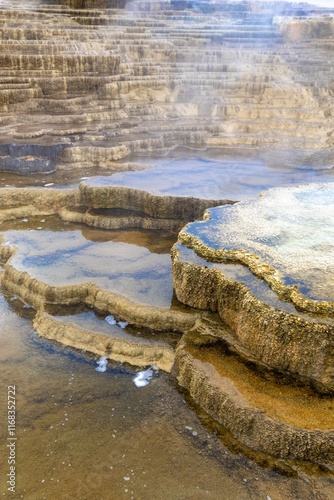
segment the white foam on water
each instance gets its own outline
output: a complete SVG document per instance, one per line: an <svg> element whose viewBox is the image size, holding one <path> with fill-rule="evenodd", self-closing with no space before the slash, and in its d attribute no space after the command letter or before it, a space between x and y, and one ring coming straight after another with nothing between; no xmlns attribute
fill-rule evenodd
<svg viewBox="0 0 334 500"><path fill-rule="evenodd" d="M97 361L98 367L97 366L96 371L101 372L105 372L107 368L108 360L107 356L103 356Z"/></svg>
<svg viewBox="0 0 334 500"><path fill-rule="evenodd" d="M133 379L134 384L138 387L143 387L148 385L154 374L154 371L158 370L157 367L153 366L144 371L138 372L136 376Z"/></svg>
<svg viewBox="0 0 334 500"><path fill-rule="evenodd" d="M117 322L117 324L118 326L119 324L120 328L124 329L128 324L129 323L125 321L121 322L123 321L121 321Z"/></svg>
<svg viewBox="0 0 334 500"><path fill-rule="evenodd" d="M117 323L113 315L108 315L105 319L109 325L116 325Z"/></svg>

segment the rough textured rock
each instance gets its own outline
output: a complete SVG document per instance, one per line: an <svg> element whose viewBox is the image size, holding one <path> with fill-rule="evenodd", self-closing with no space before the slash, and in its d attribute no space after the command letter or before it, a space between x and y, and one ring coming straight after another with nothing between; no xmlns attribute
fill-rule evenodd
<svg viewBox="0 0 334 500"><path fill-rule="evenodd" d="M56 170L59 157L65 145L60 145L47 146L30 144L26 145L4 144L0 144L0 171L11 172L16 172L21 174L32 173L48 173Z"/></svg>
<svg viewBox="0 0 334 500"><path fill-rule="evenodd" d="M111 184L106 186L97 183L96 187L89 187L82 183L79 189L58 190L49 188L45 189L8 188L0 189L0 221L38 215L57 215L66 222L75 222L103 229L123 229L136 228L165 230L177 233L188 221L198 218L207 207L229 202L225 200L210 200L173 196L153 196L149 192L128 188L120 188ZM117 209L117 215L111 211L102 209Z"/></svg>
<svg viewBox="0 0 334 500"><path fill-rule="evenodd" d="M33 161L21 158L3 164L2 168L20 171L32 171L83 165L102 166L133 153L153 151L165 152L179 144L263 146L276 150L283 148L309 152L310 157L321 148L332 157L333 103L331 52L333 48L332 19L320 17L311 20L307 17L321 12L305 4L298 6L290 2L166 2L109 0L89 1L85 0L51 1L9 2L0 12L2 26L0 34L2 74L0 84L0 99L2 143L6 145L45 146L54 147L61 142L65 147L52 165L38 157Z"/></svg>
<svg viewBox="0 0 334 500"><path fill-rule="evenodd" d="M285 39L291 42L306 41L306 40L315 39L320 40L333 38L334 32L334 18L329 16L321 19L314 18L308 19L299 19L279 18L276 20Z"/></svg>
<svg viewBox="0 0 334 500"><path fill-rule="evenodd" d="M174 362L174 352L166 343L135 338L131 335L120 332L116 332L97 331L91 332L88 326L83 325L79 326L74 322L65 322L40 311L34 320L34 327L39 335L43 336L49 339L56 340L62 344L71 346L100 355L105 355L110 359L122 363L126 362L138 366L143 366L154 365L161 369L169 372Z"/></svg>
<svg viewBox="0 0 334 500"><path fill-rule="evenodd" d="M143 213L151 217L159 219L171 219L185 221L193 220L201 216L204 210L210 206L215 206L227 203L232 203L228 200L220 200L197 198L186 196L179 196L151 194L149 191L115 185L112 177L94 177L86 181L83 181L80 185L80 193L82 204L89 207L96 208L117 208L128 209Z"/></svg>
<svg viewBox="0 0 334 500"><path fill-rule="evenodd" d="M179 233L179 243L172 250L174 287L178 299L183 303L199 308L218 312L234 341L229 340L223 328L221 334L223 339L233 344L235 349L247 358L310 381L321 392L334 393L334 326L332 317L333 303L330 268L332 245L331 218L333 214L330 203L333 184L271 190L257 199L207 211L204 221L189 224ZM326 290L328 300L324 302L317 300L320 292L309 299L303 299L296 286L285 286L282 282L281 265L287 275L291 272L295 280L309 280L310 286L318 284L322 292ZM302 314L287 302L279 301L275 294L277 290L284 301L292 301L310 314ZM233 270L233 263L247 265L254 274L238 269ZM254 275L265 279L272 288L273 292L257 281ZM281 233L284 227L284 238L278 237L277 230ZM313 271L311 278L308 272L311 267ZM313 318L310 311L318 314ZM281 217L287 221L282 225Z"/></svg>
<svg viewBox="0 0 334 500"><path fill-rule="evenodd" d="M334 338L334 324L304 316L283 310L276 306L268 305L264 300L253 295L248 286L238 282L238 278L230 279L224 275L224 270L212 269L208 263L204 261L200 264L196 264L189 259L183 257L182 252L176 247L172 251L174 284L175 293L180 301L193 307L218 312L223 322L222 328L217 330L215 334L233 346L244 358L265 366L296 376L302 380L310 382L321 392L334 392L333 342ZM228 334L223 324L227 325Z"/></svg>
<svg viewBox="0 0 334 500"><path fill-rule="evenodd" d="M332 70L333 18L308 16L324 12L309 5L286 2L238 1L222 2L204 1L48 0L24 1L1 2L0 170L23 174L100 168L112 172L143 167L123 161L154 153L162 156L178 146L231 148L237 146L250 151L261 147L282 169L318 167L332 175L334 135L333 116L334 87ZM207 262L190 248L178 244L172 251L175 288L179 300L199 309L191 310L174 303L167 307L139 303L86 276L56 284L70 260L69 253L51 277L47 275L47 255L39 254L46 275L34 275L30 250L38 245L25 248L13 237L13 242L2 240L0 254L4 269L0 280L9 291L38 310L34 326L40 334L121 362L132 362L141 366L153 363L169 371L174 359L171 349L97 331L45 314L46 306L83 304L101 313L117 314L134 325L184 333L175 357L180 383L186 387L195 401L246 447L273 455L280 460L307 460L333 471L333 433L331 429L330 397L313 394L307 387L312 384L317 391L328 394L334 391L333 319L323 315L332 311L328 300L304 297L251 251L229 254L229 259L248 265L257 276L265 278L272 288L236 263L232 273L221 263ZM184 223L202 216L203 210L238 197L151 192L153 175L147 177L145 189L100 178L82 183L79 189L0 189L0 222L33 216L57 215L66 222L107 229L144 228L178 231ZM179 241L200 251L204 247L195 243L182 231ZM298 312L291 303L280 300L273 290L280 291L280 298L291 301L309 314Z"/></svg>
<svg viewBox="0 0 334 500"><path fill-rule="evenodd" d="M300 393L295 388L290 395L285 387L274 383L269 390L269 384L264 388L261 377L252 375L243 367L225 357L215 349L199 349L181 342L176 352L176 364L179 382L188 389L194 400L216 420L229 430L235 438L249 448L259 451L263 451L281 459L307 460L333 470L334 446L334 434L332 429L331 401L323 401L319 398ZM311 407L321 409L318 415L314 415L308 406L309 412L303 408L306 400ZM326 419L321 423L322 416Z"/></svg>
<svg viewBox="0 0 334 500"><path fill-rule="evenodd" d="M80 199L78 190L72 190L34 189L0 189L0 203L1 207L0 214L0 221L12 220L29 216L58 214L63 209L68 206L75 207L80 205Z"/></svg>
<svg viewBox="0 0 334 500"><path fill-rule="evenodd" d="M60 211L59 215L63 221L81 223L93 227L109 230L118 229L139 228L152 230L167 230L176 233L184 226L185 222L173 219L153 218L138 215L134 213L132 215L116 217L110 217L87 212L83 213L76 211L65 209Z"/></svg>
<svg viewBox="0 0 334 500"><path fill-rule="evenodd" d="M0 260L7 261L1 280L2 284L12 293L38 310L49 304L69 305L84 304L101 312L116 314L125 319L132 324L152 328L161 331L187 331L196 321L196 314L179 311L177 308L159 307L152 305L146 305L121 294L113 292L109 287L105 288L100 284L96 284L82 277L74 277L71 284L71 277L66 275L65 281L54 284L48 284L46 276L34 277L29 275L19 257L17 264L12 263L16 250L14 246L4 242L0 248ZM59 277L54 274L55 282Z"/></svg>
<svg viewBox="0 0 334 500"><path fill-rule="evenodd" d="M196 222L185 228L179 235L179 241L195 250L198 255L210 261L221 262L225 261L241 263L249 267L256 276L267 281L280 298L293 302L299 310L332 316L334 312L334 297L332 288L334 235L332 229L334 222L334 183L316 184L287 188L276 188L263 193L256 199L243 202L224 208L214 208L207 211L202 222Z"/></svg>

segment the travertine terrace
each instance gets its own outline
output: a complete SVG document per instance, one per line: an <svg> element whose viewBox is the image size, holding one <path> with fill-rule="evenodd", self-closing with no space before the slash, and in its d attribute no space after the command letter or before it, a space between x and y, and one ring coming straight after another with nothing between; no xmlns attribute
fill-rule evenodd
<svg viewBox="0 0 334 500"><path fill-rule="evenodd" d="M257 206L275 197L275 211L287 193L308 192L333 198L334 126L333 13L308 5L289 2L235 1L48 0L12 1L0 0L0 65L0 169L3 173L0 195L2 285L37 311L33 325L39 334L113 360L143 366L154 364L176 376L197 404L249 451L263 453L288 463L311 462L330 474L334 469L332 398L333 390L333 302L330 261L333 240L321 239L326 284L321 274L321 297L311 274L303 276L316 291L309 297L302 295L295 282L294 255L280 255L279 273L274 258L267 263L265 245L271 247L272 227L267 238L250 231L246 247L240 220L257 219ZM301 176L309 168L324 184L270 191L255 201L243 201L221 181L216 183L214 170L195 176L184 168L187 185L166 167L151 168L154 160L180 148L205 152L215 148L215 158L240 151L245 158L261 157L275 169ZM230 219L215 226L214 215L236 214L237 246L231 250L226 243L234 230ZM202 241L191 233L193 227L205 227L208 233ZM100 317L116 316L111 331ZM285 223L283 210L275 235ZM217 226L222 236L216 246ZM242 193L242 179L236 192ZM228 175L233 177L233 161Z"/></svg>
<svg viewBox="0 0 334 500"><path fill-rule="evenodd" d="M263 146L279 156L279 151L294 149L293 156L299 155L305 161L314 158L321 164L332 161L333 129L333 78L331 61L333 29L333 18L328 17L319 22L306 19L291 20L285 16L312 14L312 8L303 8L281 1L276 6L265 2L225 2L217 3L195 2L193 8L186 2L141 2L137 1L65 2L29 1L2 2L0 103L1 107L1 168L8 171L50 171L54 169L88 165L110 168L111 162L125 158L132 153L166 150L180 144L208 146Z"/></svg>

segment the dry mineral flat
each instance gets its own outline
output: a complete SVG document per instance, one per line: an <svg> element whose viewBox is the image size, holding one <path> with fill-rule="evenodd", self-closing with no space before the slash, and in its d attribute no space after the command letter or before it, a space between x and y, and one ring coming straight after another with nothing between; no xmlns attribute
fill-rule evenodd
<svg viewBox="0 0 334 500"><path fill-rule="evenodd" d="M298 290L298 295L313 302L325 301L332 303L334 299L333 277L334 269L334 183L312 184L286 188L275 188L261 194L258 198L231 205L209 209L205 216L205 220L189 224L180 235L180 241L194 248L199 255L210 260L228 259L248 265L254 273L268 280L270 284L280 286L293 292Z"/></svg>

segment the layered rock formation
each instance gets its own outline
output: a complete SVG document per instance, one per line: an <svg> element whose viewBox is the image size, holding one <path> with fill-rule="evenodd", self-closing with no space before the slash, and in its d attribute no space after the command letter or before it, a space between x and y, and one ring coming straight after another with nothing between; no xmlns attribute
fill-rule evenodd
<svg viewBox="0 0 334 500"><path fill-rule="evenodd" d="M198 347L192 336L186 337L178 346L175 363L178 371L179 382L188 389L193 399L212 417L231 433L232 437L249 449L268 454L281 460L296 461L308 461L320 465L324 470L333 471L333 447L334 433L332 429L332 401L320 398L303 388L289 386L285 380L277 381L264 372L257 372L245 365L218 344L213 347L209 345Z"/></svg>
<svg viewBox="0 0 334 500"><path fill-rule="evenodd" d="M2 9L0 102L2 142L6 151L13 144L20 147L9 160L5 156L0 163L3 170L36 171L87 165L105 167L112 161L122 159L135 152L163 151L180 144L227 147L234 145L266 147L275 150L291 150L304 162L316 154L316 163L327 164L331 161L333 121L331 58L333 18L316 21L301 18L296 20L276 18L292 14L307 15L313 9L282 2L245 2L217 3L102 1L97 3L84 1L44 2L30 3L30 10L20 9L24 4L15 1L13 9ZM51 148L53 154L42 152L41 145ZM312 71L316 62L317 72Z"/></svg>
<svg viewBox="0 0 334 500"><path fill-rule="evenodd" d="M260 169L250 184L239 178L238 192L232 192L232 183L217 180L216 171L223 171L222 166L206 166L210 174L205 182L195 169L147 168L152 161L139 162L141 155L163 155L180 145L203 150L213 145L223 152L236 146L253 158L255 149L274 166L293 172L291 184L304 177L305 168L325 172L323 181L331 181L333 170L333 17L309 19L319 9L287 2L220 2L89 0L2 2L0 105L1 111L0 169L6 172L37 173L78 170L72 189L6 188L0 190L2 285L37 311L34 326L39 334L117 361L172 370L195 401L246 448L286 461L309 461L333 473L332 393L334 389L333 354L333 299L331 290L332 250L328 206L332 198L333 185L287 191L299 204L294 216L289 197L286 213L281 206L281 191L262 196L258 201L234 203L259 187ZM290 236L303 226L309 235L316 225L329 228L320 243L319 233L307 265L295 266L299 257L289 251ZM313 204L303 220L299 219L301 205L307 208L311 192L320 193L316 215L323 218L313 220ZM199 218L208 207L204 220L185 227L172 251L175 298L173 291L169 248L184 224ZM127 331L114 330L100 320L114 314L119 324L129 323ZM78 182L86 174L135 170L140 172L94 177ZM68 306L88 307L90 312L68 315ZM275 220L268 233L261 232L260 215L265 228ZM174 340L168 343L157 338L158 332ZM233 163L228 175L239 174ZM58 248L50 244L57 233ZM314 252L324 256L313 263ZM4 173L1 183L11 184Z"/></svg>
<svg viewBox="0 0 334 500"><path fill-rule="evenodd" d="M149 365L153 365L160 369L170 372L174 362L174 352L170 345L163 341L147 339L124 332L116 323L112 329L108 323L96 320L93 315L88 313L74 316L75 317L60 317L56 318L46 313L39 313L34 322L34 327L39 335L58 341L65 345L75 346L76 348L91 352L100 355L106 355L108 358L120 363L128 363L136 366L145 367Z"/></svg>
<svg viewBox="0 0 334 500"><path fill-rule="evenodd" d="M38 310L43 309L49 304L69 305L84 304L100 312L116 314L137 326L144 326L164 331L184 331L194 324L196 315L174 308L172 302L172 289L169 253L165 251L157 253L131 243L131 238L137 243L138 234L111 235L111 239L104 241L90 241L78 231L69 230L58 233L59 247L53 249L53 235L44 224L43 231L41 226L31 232L30 230L9 231L5 233L7 238L0 247L1 259L6 263L2 277L2 284L14 294ZM127 235L130 241L126 242Z"/></svg>
<svg viewBox="0 0 334 500"><path fill-rule="evenodd" d="M306 388L308 384L321 393L334 395L334 339L332 270L333 228L333 184L321 185L311 184L295 188L273 189L255 199L229 206L213 208L206 212L203 221L190 223L179 233L179 240L172 250L174 289L179 300L193 307L218 313L220 319L201 318L182 338L176 352L176 363L180 383L186 387L197 403L231 432L234 437L250 448L268 452L279 457L309 458L332 468L334 453L332 398L322 399ZM328 415L325 432L321 432L321 419L314 414L321 401L326 403L321 415ZM300 402L305 399L311 402L311 414L301 408ZM299 390L289 389L289 385L300 384Z"/></svg>
<svg viewBox="0 0 334 500"><path fill-rule="evenodd" d="M180 232L179 242L173 249L173 266L174 286L178 299L191 306L218 312L227 327L227 333L222 327L221 338L228 343L231 335L233 347L251 360L310 380L322 392L334 392L334 361L333 298L331 261L333 210L329 199L333 199L333 184L271 190L260 198L228 207L219 207L208 211L203 222L191 223ZM266 280L273 292L260 282L257 278ZM288 303L293 302L297 309Z"/></svg>
<svg viewBox="0 0 334 500"><path fill-rule="evenodd" d="M333 320L329 317L312 317L297 312L291 303L280 301L275 293L249 270L238 264L211 263L203 257L221 260L229 250L230 261L242 262L243 256L267 277L272 275L270 266L249 251L214 249L214 255L210 254L210 238L216 238L218 233L211 230L210 225L221 223L222 217L211 220L208 214L203 222L192 222L179 235L180 242L172 250L174 286L178 299L195 309L186 309L172 299L172 287L167 284L169 277L166 250L163 243L161 257L155 253L159 247L151 234L143 246L152 245L149 251L131 245L132 240L138 242L138 236L123 232L91 236L96 242L89 242L89 233L83 238L75 226L65 227L66 231L58 233L58 246L54 249L47 224L60 230L60 222L40 218L43 208L42 204L38 220L23 219L16 230L6 230L0 250L4 266L2 285L39 311L33 324L40 335L119 361L144 366L151 363L169 372L175 359L171 347L155 340L146 341L129 333L114 332L100 321L78 315L69 317L49 315L47 311L55 305L85 305L103 315L114 314L138 328L148 327L156 331L184 333L176 349L175 369L179 382L188 389L195 401L247 448L282 459L311 461L330 471L333 452L333 433L331 429L332 398L319 396L306 386L311 383L316 390L327 394L333 392ZM51 190L46 207L51 213L53 204L80 203L80 193L74 190L67 192ZM289 189L302 204L309 203L311 187ZM208 211L240 213L251 201L212 209ZM18 201L28 195L43 199L44 190L20 190L15 191ZM254 235L255 247L277 241L272 236L273 228L269 227L270 236ZM325 202L324 192L330 192L332 184L320 186L320 201ZM203 227L206 243L200 241L200 230L192 237L192 228ZM253 380L253 392L240 375L244 371L245 380ZM281 200L285 190L277 190L276 199ZM288 241L288 227L282 246ZM219 312L219 318L206 311ZM293 228L302 222L296 218ZM237 221L235 230L239 235L240 229ZM14 190L2 190L3 195ZM290 416L298 414L297 420Z"/></svg>
<svg viewBox="0 0 334 500"><path fill-rule="evenodd" d="M136 231L120 231L109 233L85 230L67 223L61 227L61 221L50 215L43 207L36 213L32 206L31 214L20 221L8 223L16 229L7 231L3 224L4 235L0 247L0 257L2 264L1 283L13 295L38 311L33 325L40 335L89 352L105 356L115 361L140 366L154 365L163 370L170 371L174 360L175 332L183 332L192 327L198 316L196 311L188 310L174 302L169 251L174 237L169 233L140 233ZM68 313L69 307L78 306L80 312L83 306L98 313ZM10 212L12 218L19 215L14 208ZM62 193L54 193L53 201ZM35 190L35 195L40 194L42 190ZM164 332L162 340L158 332ZM29 210L29 206L24 206L23 210ZM170 337L174 342L166 342ZM58 245L53 242L56 236Z"/></svg>

